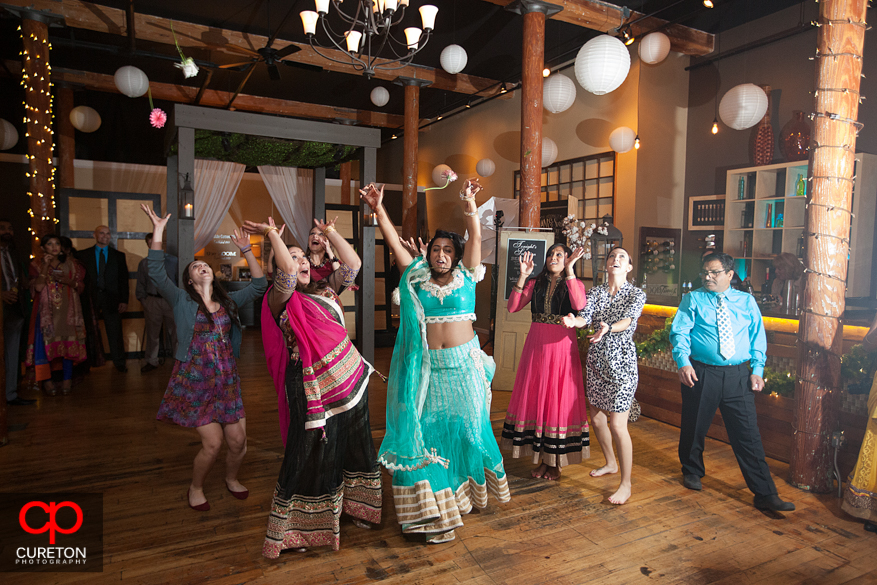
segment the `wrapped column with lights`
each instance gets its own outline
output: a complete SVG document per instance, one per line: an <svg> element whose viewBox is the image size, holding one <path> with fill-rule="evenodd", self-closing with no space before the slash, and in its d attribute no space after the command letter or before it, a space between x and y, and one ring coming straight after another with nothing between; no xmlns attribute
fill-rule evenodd
<svg viewBox="0 0 877 585"><path fill-rule="evenodd" d="M816 83L813 139L810 148L811 159L805 227L805 282L802 314L799 324L794 441L790 463L790 482L803 490L825 493L832 491L833 461L830 436L836 428L836 407L841 389L840 364L843 336L842 318L845 308L845 292L848 266L849 240L844 234L850 234L852 192L854 177L856 137L861 125L857 122L867 2L863 0L820 0L816 62Z"/></svg>
<svg viewBox="0 0 877 585"><path fill-rule="evenodd" d="M48 42L48 25L44 22L25 17L19 29L23 40L22 59L22 85L25 91L25 116L29 169L28 169L31 227L33 233L32 252L37 253L39 237L55 231L54 177L55 173L53 161L52 101L49 54L51 46Z"/></svg>

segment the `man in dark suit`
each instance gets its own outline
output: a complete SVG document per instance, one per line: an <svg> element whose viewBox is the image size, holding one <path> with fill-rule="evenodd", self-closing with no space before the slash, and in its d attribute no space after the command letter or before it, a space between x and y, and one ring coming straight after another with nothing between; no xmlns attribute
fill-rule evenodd
<svg viewBox="0 0 877 585"><path fill-rule="evenodd" d="M0 282L0 297L2 297L3 317L3 337L5 346L6 394L7 405L27 405L34 404L36 400L20 398L17 393L19 381L20 365L20 354L22 335L30 314L30 307L27 282L27 268L15 250L14 233L12 222L6 219L0 219Z"/></svg>
<svg viewBox="0 0 877 585"><path fill-rule="evenodd" d="M91 298L97 317L104 320L111 356L117 371L127 372L122 331L121 314L127 311L127 303L129 296L129 277L125 254L110 246L112 238L109 228L102 225L95 228L94 235L97 245L78 252L76 256L86 269L86 294Z"/></svg>

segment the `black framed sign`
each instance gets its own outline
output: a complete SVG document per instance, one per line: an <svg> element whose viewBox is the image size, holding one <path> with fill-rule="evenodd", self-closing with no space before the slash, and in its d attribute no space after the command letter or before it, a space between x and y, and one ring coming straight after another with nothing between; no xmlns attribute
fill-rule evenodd
<svg viewBox="0 0 877 585"><path fill-rule="evenodd" d="M508 300L512 289L516 284L520 275L520 271L519 260L520 256L526 252L531 252L534 256L534 265L533 276L538 275L542 270L544 265L547 246L546 240L540 239L517 238L514 236L510 236L508 242L507 252L505 260L507 269L505 286L504 299Z"/></svg>

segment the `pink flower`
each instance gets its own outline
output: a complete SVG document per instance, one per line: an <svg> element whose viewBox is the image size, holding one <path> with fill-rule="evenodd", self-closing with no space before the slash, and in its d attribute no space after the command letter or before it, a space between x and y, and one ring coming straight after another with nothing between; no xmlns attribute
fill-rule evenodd
<svg viewBox="0 0 877 585"><path fill-rule="evenodd" d="M458 178L457 174L451 169L446 169L448 170L443 171L441 175L446 181L446 185L452 182L455 182Z"/></svg>
<svg viewBox="0 0 877 585"><path fill-rule="evenodd" d="M159 108L155 108L150 112L149 119L151 125L155 128L163 128L167 120L167 114Z"/></svg>

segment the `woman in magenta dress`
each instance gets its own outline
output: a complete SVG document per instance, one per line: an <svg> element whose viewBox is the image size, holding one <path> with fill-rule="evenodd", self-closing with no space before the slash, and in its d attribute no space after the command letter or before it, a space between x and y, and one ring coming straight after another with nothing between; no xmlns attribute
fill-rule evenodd
<svg viewBox="0 0 877 585"><path fill-rule="evenodd" d="M502 434L501 446L512 449L512 457L530 456L538 467L531 473L534 478L558 479L564 466L577 463L589 456L589 431L581 364L576 335L562 325L561 318L572 310L577 312L587 305L585 287L575 276L573 269L575 262L583 256L583 248L572 251L564 244L555 244L548 249L544 268L538 277L528 280L534 269L533 255L527 251L519 257L520 276L509 298L508 307L509 312L521 311L531 300L532 324L524 345Z"/></svg>

